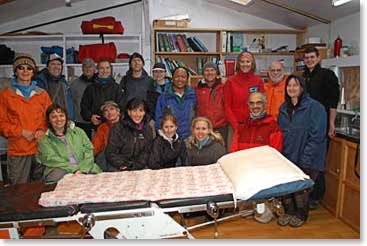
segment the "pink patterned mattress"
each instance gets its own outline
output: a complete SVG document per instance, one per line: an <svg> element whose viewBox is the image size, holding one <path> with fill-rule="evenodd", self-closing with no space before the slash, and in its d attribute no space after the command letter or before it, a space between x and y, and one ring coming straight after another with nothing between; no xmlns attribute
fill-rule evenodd
<svg viewBox="0 0 367 246"><path fill-rule="evenodd" d="M114 172L103 173L95 175L76 175L70 174L65 176L57 185L54 191L42 193L38 203L42 206L47 207L93 203L113 202L146 200L150 201L154 201L183 198L190 198L231 194L235 193L233 187L229 179L225 174L219 164L211 164L213 165L199 166L181 167L157 170L150 170L150 169L138 171Z"/></svg>

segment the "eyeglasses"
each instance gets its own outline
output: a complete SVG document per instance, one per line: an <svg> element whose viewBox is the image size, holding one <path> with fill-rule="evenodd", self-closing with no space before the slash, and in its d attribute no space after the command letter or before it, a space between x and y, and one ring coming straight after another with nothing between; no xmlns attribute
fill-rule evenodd
<svg viewBox="0 0 367 246"><path fill-rule="evenodd" d="M26 66L18 66L17 69L22 71L27 70L27 71L31 71L34 69L32 67Z"/></svg>
<svg viewBox="0 0 367 246"><path fill-rule="evenodd" d="M270 72L281 72L283 70L281 69L271 69Z"/></svg>

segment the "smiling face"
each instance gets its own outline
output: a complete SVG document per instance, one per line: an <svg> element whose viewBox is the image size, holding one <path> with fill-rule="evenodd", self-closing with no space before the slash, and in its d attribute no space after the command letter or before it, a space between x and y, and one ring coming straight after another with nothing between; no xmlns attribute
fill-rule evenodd
<svg viewBox="0 0 367 246"><path fill-rule="evenodd" d="M284 76L284 71L280 62L272 62L269 69L269 76L273 83L276 83L274 84L281 82Z"/></svg>
<svg viewBox="0 0 367 246"><path fill-rule="evenodd" d="M166 71L162 69L162 70L160 69L158 70L153 70L153 79L157 81L165 80L164 79L165 77L165 73Z"/></svg>
<svg viewBox="0 0 367 246"><path fill-rule="evenodd" d="M132 120L135 124L140 124L142 122L145 115L145 111L143 106L139 106L141 107L138 107L134 109L128 110L128 114Z"/></svg>
<svg viewBox="0 0 367 246"><path fill-rule="evenodd" d="M104 117L108 120L107 121L114 123L118 122L120 117L120 112L116 107L112 105L109 105L104 108L103 113Z"/></svg>
<svg viewBox="0 0 367 246"><path fill-rule="evenodd" d="M15 72L18 82L18 83L23 84L30 82L33 75L34 75L34 71L32 67L25 65L18 65Z"/></svg>
<svg viewBox="0 0 367 246"><path fill-rule="evenodd" d="M111 74L112 76L112 69L111 64L107 61L103 61L98 64L98 76L101 78L108 78Z"/></svg>
<svg viewBox="0 0 367 246"><path fill-rule="evenodd" d="M245 73L247 73L253 70L253 57L248 53L243 53L239 59L238 62L239 70L240 70Z"/></svg>
<svg viewBox="0 0 367 246"><path fill-rule="evenodd" d="M210 83L215 82L217 73L216 69L212 68L213 67L209 67L204 70L204 78L207 83Z"/></svg>
<svg viewBox="0 0 367 246"><path fill-rule="evenodd" d="M130 66L131 66L132 71L137 72L141 71L144 65L142 60L138 57L136 57L132 59L131 62Z"/></svg>
<svg viewBox="0 0 367 246"><path fill-rule="evenodd" d="M63 112L59 109L52 111L49 116L49 121L52 127L55 131L56 132L63 132L66 122L66 116L64 112Z"/></svg>
<svg viewBox="0 0 367 246"><path fill-rule="evenodd" d="M96 67L94 66L89 66L83 65L82 67L82 71L85 76L90 79L91 78L92 78L96 71Z"/></svg>
<svg viewBox="0 0 367 246"><path fill-rule="evenodd" d="M173 75L173 81L174 89L184 89L187 84L188 80L188 78L186 70L183 68L180 68L176 69L174 74Z"/></svg>
<svg viewBox="0 0 367 246"><path fill-rule="evenodd" d="M55 77L61 76L60 75L62 71L62 62L59 60L53 60L51 61L50 61L47 68L48 68L49 73Z"/></svg>
<svg viewBox="0 0 367 246"><path fill-rule="evenodd" d="M193 133L197 141L200 141L198 142L205 140L205 139L209 134L210 131L208 123L205 121L199 121L201 120L197 121L193 127Z"/></svg>
<svg viewBox="0 0 367 246"><path fill-rule="evenodd" d="M302 94L303 90L303 89L300 84L295 78L291 78L288 83L286 88L288 96L292 98L297 98Z"/></svg>
<svg viewBox="0 0 367 246"><path fill-rule="evenodd" d="M258 116L266 110L266 107L262 94L258 93L251 93L249 97L248 104L251 112L253 116Z"/></svg>
<svg viewBox="0 0 367 246"><path fill-rule="evenodd" d="M171 138L175 135L177 130L177 126L174 122L170 120L166 120L163 124L162 129L161 129L165 135L166 137Z"/></svg>
<svg viewBox="0 0 367 246"><path fill-rule="evenodd" d="M321 60L320 56L317 56L316 52L312 52L308 53L305 53L304 56L304 62L308 69L312 71L315 67L320 61Z"/></svg>

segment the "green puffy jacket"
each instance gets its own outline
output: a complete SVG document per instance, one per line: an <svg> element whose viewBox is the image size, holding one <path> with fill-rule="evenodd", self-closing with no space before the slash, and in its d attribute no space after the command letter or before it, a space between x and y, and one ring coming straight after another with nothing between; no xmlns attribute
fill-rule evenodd
<svg viewBox="0 0 367 246"><path fill-rule="evenodd" d="M38 148L39 152L37 156L38 162L46 166L44 173L45 177L53 168L61 168L67 170L68 173L73 173L78 170L84 173L99 173L103 171L94 163L93 148L92 144L85 133L82 129L74 126L74 123L71 122L70 126L67 130L65 137L73 153L75 158L78 163L78 166L71 166L70 161L66 145L49 130L47 131L45 136L38 144Z"/></svg>

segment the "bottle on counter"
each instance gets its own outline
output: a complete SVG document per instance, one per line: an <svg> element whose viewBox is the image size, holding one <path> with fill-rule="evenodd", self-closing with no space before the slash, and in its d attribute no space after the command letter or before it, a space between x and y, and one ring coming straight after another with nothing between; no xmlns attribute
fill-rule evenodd
<svg viewBox="0 0 367 246"><path fill-rule="evenodd" d="M340 51L342 47L342 40L339 35L336 40L334 42L334 57L340 57Z"/></svg>

